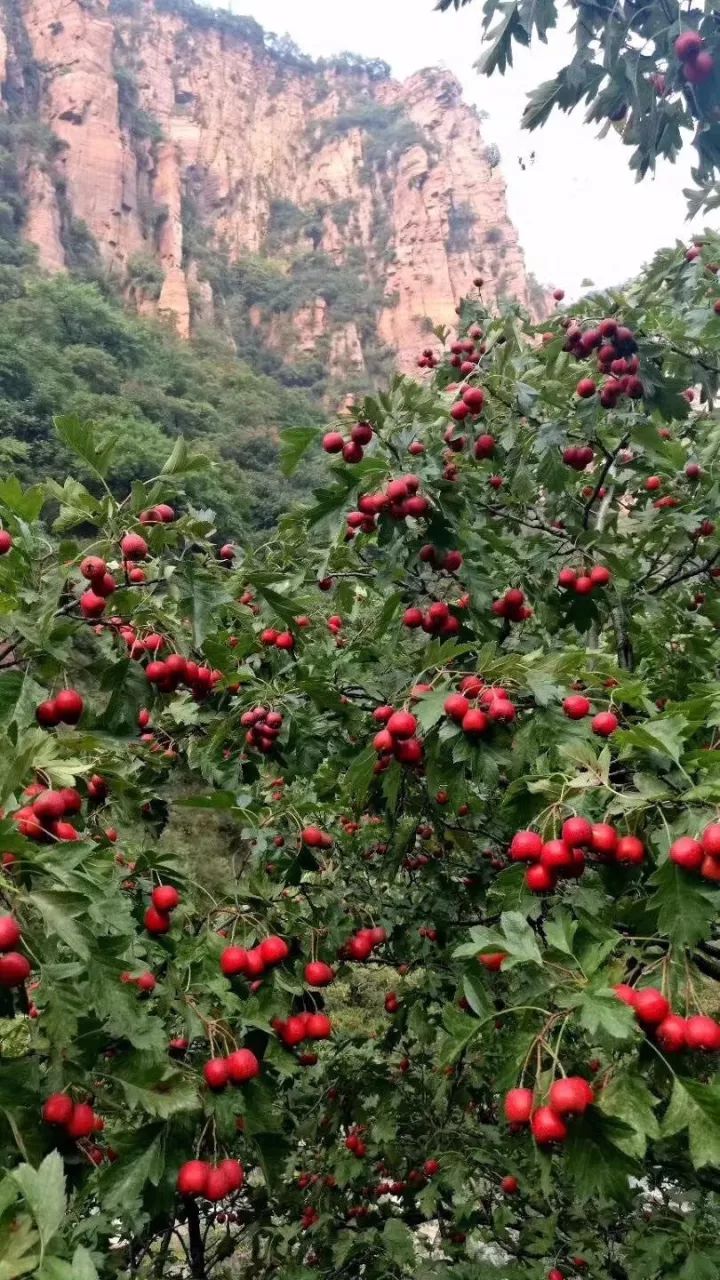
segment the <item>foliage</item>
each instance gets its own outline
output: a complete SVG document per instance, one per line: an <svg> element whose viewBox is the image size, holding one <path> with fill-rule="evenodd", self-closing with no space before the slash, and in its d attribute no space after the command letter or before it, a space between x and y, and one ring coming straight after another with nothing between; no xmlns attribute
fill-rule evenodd
<svg viewBox="0 0 720 1280"><path fill-rule="evenodd" d="M307 472L290 483L277 476L277 430L292 423L317 421L317 412L301 392L288 390L273 377L252 372L218 335L188 343L178 340L166 327L125 314L118 300L102 294L98 286L61 276L48 279L24 270L8 281L7 294L0 279L0 407L5 445L14 442L25 451L20 471L23 481L63 476L71 464L67 452L52 442L52 413L60 403L70 412L93 418L102 429L121 434L126 445L114 462L107 481L114 490L151 475L173 438L182 432L210 457L225 459L223 474L204 478L196 495L216 508L229 532L239 532L247 515L257 527L268 528L307 481ZM159 282L142 255L130 263L130 272L158 292ZM81 472L81 477L93 485L97 482Z"/></svg>
<svg viewBox="0 0 720 1280"><path fill-rule="evenodd" d="M720 207L720 133L716 110L720 85L720 33L715 2L708 0L684 8L657 0L640 5L629 2L613 5L583 0L576 5L575 48L570 61L529 95L522 123L531 130L545 123L555 107L568 113L585 102L587 121L601 124L605 132L613 126L625 145L633 148L630 164L640 178L654 172L657 158L678 159L689 130L696 153L692 176L695 186L687 190L689 215ZM509 0L505 4L485 0L483 28L489 45L477 65L483 73L504 72L512 63L514 45L527 46L535 39L545 42L557 25L559 8L553 0ZM698 33L702 42L701 59L680 57L675 42L687 32ZM471 0L438 0L437 9L458 8Z"/></svg>
<svg viewBox="0 0 720 1280"><path fill-rule="evenodd" d="M698 835L717 813L718 591L717 474L720 317L715 310L720 239L707 235L698 255L665 251L628 291L586 299L581 323L618 322L635 333L642 399L580 398L569 316L555 313L542 334L513 310L495 318L465 301L458 327L483 345L467 382L486 391L483 415L454 428L456 357L448 350L424 385L403 377L355 410L373 429L361 461L328 463L329 478L263 547L223 548L201 493L215 472L180 440L119 498L108 487L128 439L69 414L57 419L58 449L74 454L70 478L0 482L0 521L14 542L0 541L0 673L2 902L20 924L31 980L0 992L4 1012L19 1025L0 1064L0 1243L0 1274L111 1280L117 1273L217 1277L231 1254L257 1276L380 1278L539 1280L548 1274L619 1280L693 1280L717 1269L720 1090L712 1052L667 1050L612 987L661 988L680 1015L718 1008L717 884L668 857L673 840ZM92 291L65 283L77 305L63 309L51 283L26 333L45 343L62 316L76 360L102 386L133 362L142 383L139 330ZM582 875L534 895L507 849L521 827L555 838L572 814L638 837L645 855L631 864L589 856ZM541 1103L564 1074L591 1080L594 1099L554 1149L506 1126L503 1094L522 1081ZM243 1161L245 1186L215 1202L175 1194L179 1167L194 1157ZM16 818L32 783L79 790L76 833ZM425 509L383 510L351 538L347 513L401 475L411 457ZM475 740L443 708L466 676L492 709L500 685L514 706ZM412 765L372 747L383 704L413 712L421 762ZM179 857L180 810L222 826L229 856L203 888L204 843ZM40 1119L41 1104L59 1090L91 1106L104 1128L78 1139ZM259 1057L260 1076L213 1092L204 1082L204 1064L239 1044ZM271 935L286 939L288 952L248 978L223 976L219 956L231 944L253 949ZM331 1039L288 1048L285 1019L327 1007L336 1023ZM40 728L35 709L69 684L85 698L79 724ZM607 739L562 712L570 691L619 718ZM104 558L117 585L99 613L78 567L88 554ZM181 893L166 932L151 934L144 923L151 892L162 883ZM284 472L318 449L319 431L309 423L284 432ZM558 589L559 567L601 567L603 585L588 596ZM443 637L403 625L404 609L420 606L456 620ZM255 707L282 717L263 754L247 717ZM303 967L316 958L337 968L338 986L308 988ZM517 588L533 608L521 623L492 606ZM173 653L190 686L150 669ZM583 444L594 455L582 475L562 457ZM23 394L23 368L8 363L4 393ZM161 343L169 383L187 368ZM365 965L389 984L379 1009L377 982L357 978ZM166 524L152 510L161 500L177 510ZM477 962L487 952L505 956L500 968ZM347 1014L348 988L367 1015ZM120 546L129 529L150 546ZM185 658L207 669L191 680ZM269 643L288 632L292 648Z"/></svg>

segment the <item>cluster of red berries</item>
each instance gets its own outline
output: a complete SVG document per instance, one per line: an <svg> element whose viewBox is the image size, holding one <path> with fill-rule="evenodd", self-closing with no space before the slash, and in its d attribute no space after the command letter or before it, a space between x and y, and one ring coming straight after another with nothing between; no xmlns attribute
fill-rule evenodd
<svg viewBox="0 0 720 1280"><path fill-rule="evenodd" d="M301 1218L301 1229L305 1231L310 1229L320 1220L320 1215L316 1208L310 1205L304 1208Z"/></svg>
<svg viewBox="0 0 720 1280"><path fill-rule="evenodd" d="M39 725L44 728L54 727L60 723L71 725L76 725L82 715L84 708L84 700L77 690L70 688L59 691L55 698L41 702L36 709L36 718Z"/></svg>
<svg viewBox="0 0 720 1280"><path fill-rule="evenodd" d="M682 65L682 73L684 77L690 84L697 85L703 84L713 73L714 60L710 52L704 48L704 40L697 31L686 31L677 37L674 46L675 53Z"/></svg>
<svg viewBox="0 0 720 1280"><path fill-rule="evenodd" d="M42 1108L42 1116L45 1123L63 1128L69 1136L75 1139L85 1138L104 1129L104 1122L88 1103L75 1103L69 1095L59 1092L49 1096Z"/></svg>
<svg viewBox="0 0 720 1280"><path fill-rule="evenodd" d="M422 562L430 565L437 570L441 570L449 574L456 574L463 565L463 556L459 550L454 549L443 553L431 544L425 544L420 548L419 558Z"/></svg>
<svg viewBox="0 0 720 1280"><path fill-rule="evenodd" d="M381 926L361 928L354 933L340 949L339 953L340 957L360 962L366 961L377 947L382 946L387 940L387 931Z"/></svg>
<svg viewBox="0 0 720 1280"><path fill-rule="evenodd" d="M156 686L158 691L164 693L174 692L181 684L190 689L195 699L204 699L223 678L221 671L202 666L178 653L172 653L164 660L156 659L148 663L145 672L147 680ZM143 642L147 651L148 638Z"/></svg>
<svg viewBox="0 0 720 1280"><path fill-rule="evenodd" d="M604 565L595 565L588 572L568 566L561 568L558 575L558 586L565 590L572 591L576 594L583 595L590 595L597 588L604 588L612 581L612 572Z"/></svg>
<svg viewBox="0 0 720 1280"><path fill-rule="evenodd" d="M406 609L403 614L402 621L404 626L411 630L420 629L431 635L441 635L447 637L457 635L460 630L460 623L457 617L451 614L449 605L444 601L435 601L425 610L413 605Z"/></svg>
<svg viewBox="0 0 720 1280"><path fill-rule="evenodd" d="M151 895L151 904L145 912L144 921L145 926L149 933L156 935L165 934L171 928L171 914L180 903L180 895L173 885L159 885L154 888Z"/></svg>
<svg viewBox="0 0 720 1280"><path fill-rule="evenodd" d="M450 410L450 416L455 422L463 421L469 416L477 416L482 412L485 401L485 392L480 386L463 387L460 392L460 398L453 403Z"/></svg>
<svg viewBox="0 0 720 1280"><path fill-rule="evenodd" d="M521 830L513 836L509 849L511 861L530 863L525 878L526 886L534 892L547 892L555 888L558 880L579 878L585 872L586 862L585 850L595 853L597 861L636 865L645 859L644 843L634 835L619 836L615 828L607 823L592 824L587 819L577 816L567 819L563 824L561 838L544 841L540 834L531 830Z"/></svg>
<svg viewBox="0 0 720 1280"><path fill-rule="evenodd" d="M547 1105L536 1107L533 1091L527 1088L516 1088L509 1091L504 1098L504 1114L512 1129L516 1132L529 1125L535 1142L541 1146L564 1142L568 1135L567 1118L583 1114L594 1101L594 1093L588 1082L581 1076L566 1076L555 1081L550 1088Z"/></svg>
<svg viewBox="0 0 720 1280"><path fill-rule="evenodd" d="M685 870L699 873L708 880L720 882L720 823L712 823L706 827L699 839L686 836L678 838L672 845L669 852L670 859Z"/></svg>
<svg viewBox="0 0 720 1280"><path fill-rule="evenodd" d="M400 1006L400 1001L395 991L390 991L385 995L384 1002L385 1011L390 1014L396 1013Z"/></svg>
<svg viewBox="0 0 720 1280"><path fill-rule="evenodd" d="M417 719L410 711L397 711L388 705L374 709L373 718L385 726L374 736L373 745L380 758L375 767L378 772L388 767L393 757L403 763L413 765L421 764L424 754L424 748L421 739L416 736Z"/></svg>
<svg viewBox="0 0 720 1280"><path fill-rule="evenodd" d="M259 1061L254 1053L250 1049L240 1048L223 1057L210 1058L204 1065L203 1074L208 1087L214 1091L222 1091L228 1083L236 1085L241 1085L260 1075L261 1069Z"/></svg>
<svg viewBox="0 0 720 1280"><path fill-rule="evenodd" d="M591 445L585 445L583 446L570 446L564 449L562 453L562 459L564 463L579 472L585 470L588 465L593 462L594 456L594 451ZM584 380L585 383L590 380ZM580 386L584 384L577 384Z"/></svg>
<svg viewBox="0 0 720 1280"><path fill-rule="evenodd" d="M485 345L475 346L483 336L483 331L479 325L472 325L468 330L468 338L455 340L450 346L450 363L452 367L459 369L463 376L473 373L475 369L485 351Z"/></svg>
<svg viewBox="0 0 720 1280"><path fill-rule="evenodd" d="M283 724L283 715L279 712L260 706L244 712L241 717L240 722L247 730L245 741L248 746L255 748L265 755L272 750Z"/></svg>
<svg viewBox="0 0 720 1280"><path fill-rule="evenodd" d="M0 555L5 555L10 551L13 545L13 539L10 533L4 529L0 529Z"/></svg>
<svg viewBox="0 0 720 1280"><path fill-rule="evenodd" d="M480 677L468 676L461 681L460 692L449 695L444 704L445 714L457 723L467 735L472 736L483 734L488 731L492 723L510 723L516 718L517 709L505 689L498 686L486 686ZM481 703L479 707L471 705L477 701Z"/></svg>
<svg viewBox="0 0 720 1280"><path fill-rule="evenodd" d="M636 355L637 345L633 332L611 317L602 320L597 327L584 330L577 324L571 322L567 325L564 349L572 353L578 360L586 358L597 348L597 361L599 372L607 376L600 389L600 402L604 408L612 408L621 396L626 395L633 400L643 396L643 384L638 375L639 363ZM586 377L577 382L576 393L581 400L590 398L598 391L594 378Z"/></svg>
<svg viewBox="0 0 720 1280"><path fill-rule="evenodd" d="M176 517L175 511L172 507L165 503L160 503L153 507L142 511L139 517L140 523L144 525L150 525L171 523L175 521Z"/></svg>
<svg viewBox="0 0 720 1280"><path fill-rule="evenodd" d="M109 571L105 560L101 557L92 555L84 558L80 565L80 571L83 577L89 581L90 587L80 596L80 607L84 616L90 618L99 617L103 612L107 603L107 599L117 588L117 581Z"/></svg>
<svg viewBox="0 0 720 1280"><path fill-rule="evenodd" d="M344 461L351 464L359 463L364 458L364 449L372 440L374 434L372 425L367 422L358 422L351 429L349 438L346 439L340 431L333 431L325 434L322 441L322 446L325 452L332 454L341 453Z"/></svg>
<svg viewBox="0 0 720 1280"><path fill-rule="evenodd" d="M253 979L259 978L270 968L285 961L289 955L290 949L284 939L276 935L270 935L254 948L248 949L233 945L224 949L220 958L220 969L227 978L239 975Z"/></svg>
<svg viewBox="0 0 720 1280"><path fill-rule="evenodd" d="M134 976L128 972L122 973L120 979L123 984L130 985L135 985L142 994L149 994L153 992L157 985L157 980L154 975L149 970L137 976Z"/></svg>
<svg viewBox="0 0 720 1280"><path fill-rule="evenodd" d="M69 787L58 790L45 789L38 783L33 783L25 789L25 796L31 799L31 804L24 806L15 812L13 819L20 834L35 841L41 842L54 838L61 841L74 841L80 838L76 828L65 819L81 812L82 798L77 790Z"/></svg>
<svg viewBox="0 0 720 1280"><path fill-rule="evenodd" d="M325 1013L305 1011L290 1016L287 1020L273 1019L271 1024L281 1040L286 1047L295 1047L306 1040L320 1040L332 1038L332 1026L330 1018Z"/></svg>
<svg viewBox="0 0 720 1280"><path fill-rule="evenodd" d="M263 646L268 647L275 647L281 650L289 651L293 649L295 644L295 638L292 632L286 630L278 632L275 628L265 628L260 635L260 641Z"/></svg>
<svg viewBox="0 0 720 1280"><path fill-rule="evenodd" d="M368 533L376 529L376 517L383 513L397 521L411 517L417 519L426 516L430 510L429 500L419 492L421 481L417 475L410 473L390 480L382 491L360 496L357 510L347 514L348 536L352 537L358 528Z"/></svg>
<svg viewBox="0 0 720 1280"><path fill-rule="evenodd" d="M425 348L417 360L417 367L434 369L438 363L438 359L437 357L431 348Z"/></svg>
<svg viewBox="0 0 720 1280"><path fill-rule="evenodd" d="M493 602L491 610L495 616L504 618L511 622L523 622L533 615L533 608L525 603L526 596L520 588L508 588L500 599Z"/></svg>
<svg viewBox="0 0 720 1280"><path fill-rule="evenodd" d="M0 916L0 987L8 989L19 986L30 976L31 968L27 958L15 949L20 944L22 936L20 926L12 915Z"/></svg>
<svg viewBox="0 0 720 1280"><path fill-rule="evenodd" d="M564 699L562 706L563 711L567 718L576 721L586 718L591 712L591 703L585 696L578 694L573 694ZM616 715L611 711L601 711L594 716L591 725L593 732L600 737L609 737L619 728L619 721Z"/></svg>
<svg viewBox="0 0 720 1280"><path fill-rule="evenodd" d="M177 1189L180 1195L191 1198L202 1197L211 1201L220 1201L240 1190L244 1182L244 1170L241 1162L228 1157L216 1165L200 1160L194 1160L184 1163L179 1170L177 1180Z"/></svg>
<svg viewBox="0 0 720 1280"><path fill-rule="evenodd" d="M365 1131L365 1126L357 1125L351 1129L346 1138L344 1145L356 1158L361 1159L367 1154L367 1148L362 1136Z"/></svg>
<svg viewBox="0 0 720 1280"><path fill-rule="evenodd" d="M638 989L622 983L613 987L618 999L632 1008L638 1021L648 1035L652 1035L665 1052L678 1052L684 1049L715 1052L720 1051L720 1024L707 1015L697 1015L686 1018L673 1013L668 1001L661 991L652 987Z"/></svg>

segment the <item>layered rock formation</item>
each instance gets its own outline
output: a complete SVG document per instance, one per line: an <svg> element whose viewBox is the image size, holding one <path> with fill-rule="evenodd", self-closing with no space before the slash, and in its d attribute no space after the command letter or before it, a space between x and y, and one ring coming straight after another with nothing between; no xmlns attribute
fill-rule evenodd
<svg viewBox="0 0 720 1280"><path fill-rule="evenodd" d="M403 84L391 81L382 65L346 58L330 64L312 64L292 48L268 41L255 23L195 7L187 0L7 0L0 71L6 113L43 122L54 134L51 146L25 154L26 234L49 271L72 265L78 239L90 246L140 309L167 314L183 336L216 315L238 333L244 326L291 361L315 359L360 379L390 357L407 369L427 342L430 324L453 324L457 298L480 272L489 301L512 296L534 311L543 304L529 281L517 235L508 217L503 179L483 141L476 112L463 103L456 79L442 70L421 71Z"/></svg>

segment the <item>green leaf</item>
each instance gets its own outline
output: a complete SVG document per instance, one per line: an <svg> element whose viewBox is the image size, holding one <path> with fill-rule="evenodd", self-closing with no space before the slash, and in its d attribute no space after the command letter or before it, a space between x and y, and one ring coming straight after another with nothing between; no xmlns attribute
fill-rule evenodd
<svg viewBox="0 0 720 1280"><path fill-rule="evenodd" d="M666 860L651 877L651 883L656 886L656 892L648 901L649 910L657 912L658 930L678 946L691 946L710 936L712 924L717 914L717 898L715 889L690 876L673 862Z"/></svg>
<svg viewBox="0 0 720 1280"><path fill-rule="evenodd" d="M66 415L53 418L56 432L69 449L80 457L99 478L105 479L116 445L116 440L106 437L101 441L98 436L98 427L90 421L84 421L73 415Z"/></svg>
<svg viewBox="0 0 720 1280"><path fill-rule="evenodd" d="M147 1183L157 1186L163 1174L165 1165L164 1154L163 1130L152 1126L146 1127L135 1135L120 1150L118 1160L111 1166L102 1170L99 1181L104 1209L111 1214L116 1213L123 1216L132 1212Z"/></svg>
<svg viewBox="0 0 720 1280"><path fill-rule="evenodd" d="M12 1176L18 1185L37 1225L44 1249L49 1244L62 1224L65 1213L65 1183L62 1157L58 1151L52 1151L45 1158L37 1170L27 1164L23 1164L13 1171Z"/></svg>
<svg viewBox="0 0 720 1280"><path fill-rule="evenodd" d="M444 713L444 704L448 695L448 689L434 691L425 695L417 702L415 712L422 729L426 733L441 719Z"/></svg>
<svg viewBox="0 0 720 1280"><path fill-rule="evenodd" d="M302 458L313 443L319 439L320 432L318 428L312 427L292 427L280 432L281 447L280 452L280 468L284 476L289 477L294 473Z"/></svg>
<svg viewBox="0 0 720 1280"><path fill-rule="evenodd" d="M654 1112L659 1100L651 1093L646 1081L636 1072L624 1069L619 1071L602 1090L599 1096L598 1105L603 1112L624 1122L634 1134L628 1135L628 1141L620 1140L621 1148L629 1154L640 1158L644 1156L648 1139L657 1139L660 1135L659 1124Z"/></svg>
<svg viewBox="0 0 720 1280"><path fill-rule="evenodd" d="M415 1253L413 1235L409 1228L398 1219L392 1218L386 1221L382 1235L382 1241L386 1252L393 1262L400 1266L412 1266L415 1260Z"/></svg>
<svg viewBox="0 0 720 1280"><path fill-rule="evenodd" d="M618 1202L629 1200L634 1193L630 1186L629 1179L640 1175L643 1167L623 1150L627 1136L632 1137L633 1129L614 1117L603 1116L592 1106L582 1118L577 1118L569 1127L569 1137L563 1148L563 1173L577 1200L582 1202L598 1196L612 1198Z"/></svg>
<svg viewBox="0 0 720 1280"><path fill-rule="evenodd" d="M77 915L82 908L83 904L78 905L74 896L55 891L51 893L35 893L32 898L33 904L41 913L48 935L56 937L79 956L84 959L88 959L90 955L88 940L70 912L70 906L75 905Z"/></svg>
<svg viewBox="0 0 720 1280"><path fill-rule="evenodd" d="M78 1246L73 1255L72 1264L73 1280L98 1280L98 1274L90 1254L83 1246Z"/></svg>
<svg viewBox="0 0 720 1280"><path fill-rule="evenodd" d="M656 719L617 734L617 741L619 746L634 745L648 750L657 751L667 756L677 764L680 760L684 745L683 734L688 728L687 720L683 716L675 715Z"/></svg>
<svg viewBox="0 0 720 1280"><path fill-rule="evenodd" d="M501 913L501 929L505 940L508 957L504 964L504 969L508 969L517 964L529 962L542 964L542 957L534 931L525 916L521 912L512 911Z"/></svg>
<svg viewBox="0 0 720 1280"><path fill-rule="evenodd" d="M668 1109L662 1121L662 1136L670 1136L687 1129L689 1137L690 1157L695 1168L720 1165L720 1087L701 1083L694 1080L676 1077Z"/></svg>
<svg viewBox="0 0 720 1280"><path fill-rule="evenodd" d="M579 1017L581 1025L593 1036L603 1033L614 1039L624 1040L630 1038L636 1029L636 1021L632 1010L620 1000L611 989L585 990L579 1006Z"/></svg>

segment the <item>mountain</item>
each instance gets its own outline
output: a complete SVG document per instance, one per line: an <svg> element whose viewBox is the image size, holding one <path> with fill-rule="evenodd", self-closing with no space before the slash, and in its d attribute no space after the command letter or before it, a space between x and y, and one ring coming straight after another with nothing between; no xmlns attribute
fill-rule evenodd
<svg viewBox="0 0 720 1280"><path fill-rule="evenodd" d="M435 324L452 325L458 297L479 273L487 302L513 298L540 316L545 295L529 276L508 210L496 149L482 141L478 112L463 102L458 82L445 70L427 69L398 84L384 63L348 55L313 62L287 40L271 36L252 20L177 0L4 0L0 35L0 80L7 127L3 139L12 197L7 214L25 241L36 247L38 265L52 273L67 269L110 284L142 315L166 316L182 338L220 328L240 358L327 403L343 391L364 390L394 366L410 370Z"/></svg>

